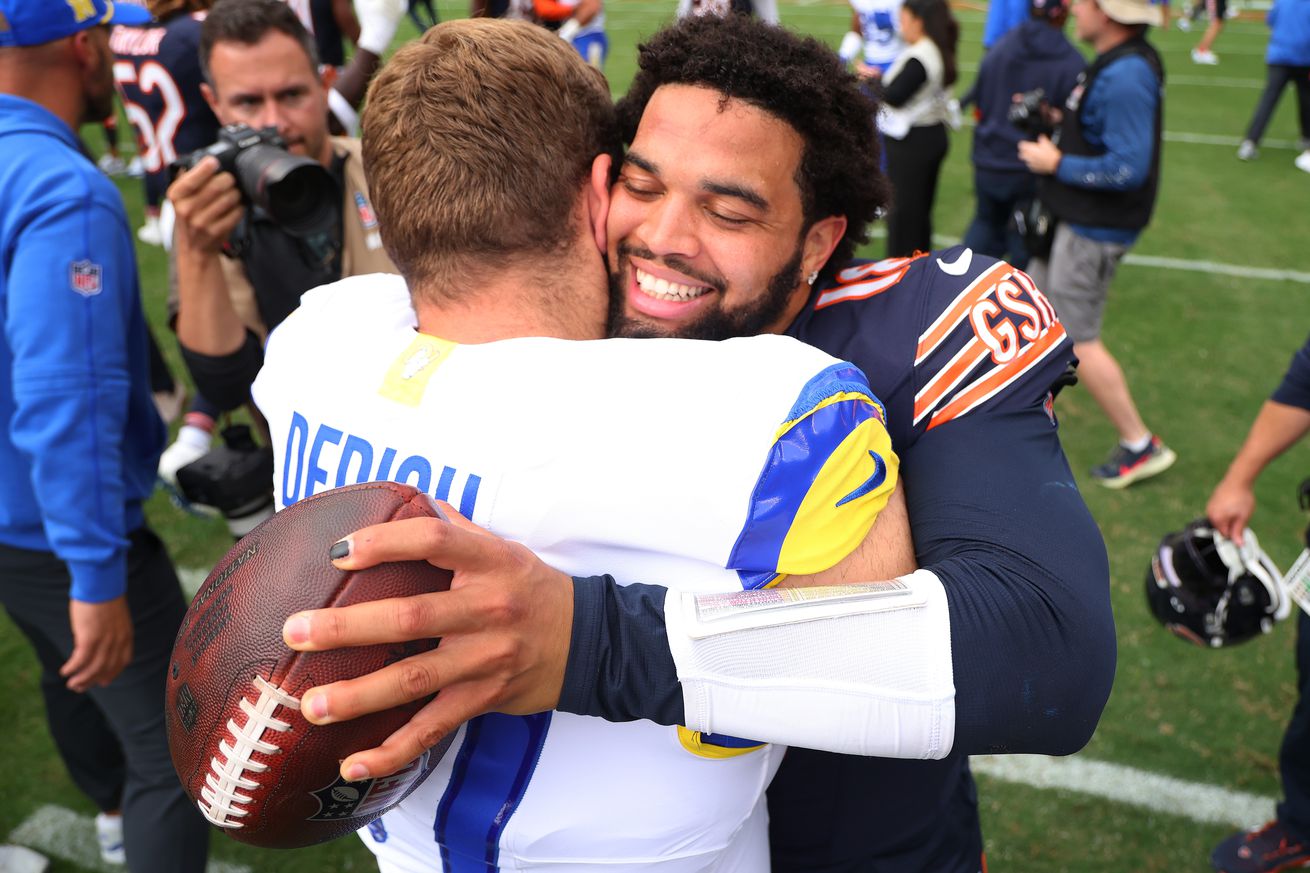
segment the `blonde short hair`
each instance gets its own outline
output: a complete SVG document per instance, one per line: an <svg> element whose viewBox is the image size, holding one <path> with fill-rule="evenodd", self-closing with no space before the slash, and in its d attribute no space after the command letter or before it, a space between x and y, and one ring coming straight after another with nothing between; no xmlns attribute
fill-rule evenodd
<svg viewBox="0 0 1310 873"><path fill-rule="evenodd" d="M613 104L604 78L559 37L528 22L480 18L443 22L397 52L372 82L363 119L363 161L385 248L412 288L421 284L438 290L478 269L518 256L565 251L575 237L571 219L596 155L621 153Z"/></svg>

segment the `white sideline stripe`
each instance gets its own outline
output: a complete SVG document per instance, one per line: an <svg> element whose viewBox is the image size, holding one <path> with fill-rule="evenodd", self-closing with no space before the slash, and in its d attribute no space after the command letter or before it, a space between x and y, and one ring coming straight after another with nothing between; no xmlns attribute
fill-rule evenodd
<svg viewBox="0 0 1310 873"><path fill-rule="evenodd" d="M79 814L66 808L53 805L43 805L12 831L7 838L9 842L26 846L46 855L71 862L82 868L100 873L122 873L127 868L105 864L100 858L93 817ZM243 865L211 860L207 865L207 873L252 873L251 868Z"/></svg>
<svg viewBox="0 0 1310 873"><path fill-rule="evenodd" d="M1287 281L1310 285L1310 273L1289 270L1191 260L1130 253L1123 258L1123 263L1131 265L1205 273L1277 281ZM960 238L938 234L933 234L933 245L945 248L959 244ZM870 233L870 238L886 238L886 228L876 227Z"/></svg>
<svg viewBox="0 0 1310 873"><path fill-rule="evenodd" d="M1242 141L1242 137L1217 135L1198 133L1164 131L1163 135L1166 142L1178 142L1192 144L1213 145L1235 147ZM1299 143L1289 140L1271 139L1261 141L1260 148L1286 149L1300 151Z"/></svg>
<svg viewBox="0 0 1310 873"><path fill-rule="evenodd" d="M1251 267L1204 261L1194 261L1158 256L1133 254L1129 253L1124 259L1125 263L1141 266L1147 266L1233 276L1310 284L1310 273L1272 268Z"/></svg>
<svg viewBox="0 0 1310 873"><path fill-rule="evenodd" d="M1041 789L1058 789L1096 797L1161 813L1184 817L1202 823L1232 825L1244 828L1256 826L1274 818L1275 802L1272 798L1174 778L1109 763L1078 758L1053 758L1042 756L1012 755L975 757L970 759L971 768L978 773L1003 781L1017 783Z"/></svg>

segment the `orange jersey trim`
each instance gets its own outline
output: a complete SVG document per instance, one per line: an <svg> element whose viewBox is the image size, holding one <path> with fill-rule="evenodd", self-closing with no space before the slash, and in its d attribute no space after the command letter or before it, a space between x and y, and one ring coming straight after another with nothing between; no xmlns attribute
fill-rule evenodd
<svg viewBox="0 0 1310 873"><path fill-rule="evenodd" d="M917 258L890 258L843 270L837 276L840 285L820 293L814 307L816 311L834 304L871 298L887 290L900 282L908 270L911 262Z"/></svg>
<svg viewBox="0 0 1310 873"><path fill-rule="evenodd" d="M920 338L914 362L916 366L934 351L944 340L950 336L958 324L966 318L975 304L991 293L995 284L1004 278L1014 268L1001 260L979 276L966 287Z"/></svg>
<svg viewBox="0 0 1310 873"><path fill-rule="evenodd" d="M930 430L939 425L961 416L992 397L1001 390L1018 379L1044 359L1067 336L1062 324L1056 322L1044 335L1029 345L1012 360L993 369L976 381L933 415L926 430ZM916 403L916 422L919 417Z"/></svg>

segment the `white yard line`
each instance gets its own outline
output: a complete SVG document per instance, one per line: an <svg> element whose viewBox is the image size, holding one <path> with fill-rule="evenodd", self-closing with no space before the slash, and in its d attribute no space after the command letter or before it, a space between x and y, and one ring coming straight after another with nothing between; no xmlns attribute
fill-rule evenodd
<svg viewBox="0 0 1310 873"><path fill-rule="evenodd" d="M1074 757L1056 758L1041 756L1015 755L975 757L969 761L974 772L996 779L1040 789L1054 789L1092 796L1161 813L1183 817L1202 823L1252 827L1274 818L1275 802L1272 798L1226 789L1219 786L1187 781L1105 762Z"/></svg>
<svg viewBox="0 0 1310 873"><path fill-rule="evenodd" d="M49 857L65 860L85 869L99 873L122 873L127 868L105 864L100 858L93 817L79 814L69 809L53 805L42 805L6 837L8 842L29 847ZM219 861L209 861L206 873L252 873L250 867Z"/></svg>
<svg viewBox="0 0 1310 873"><path fill-rule="evenodd" d="M1310 273L1291 270L1183 259L1133 253L1129 252L1122 261L1128 265L1232 276L1244 278L1310 284ZM949 247L957 244L962 240L952 236L933 234L933 244L939 247ZM871 238L885 238L886 230L882 227L876 227L870 233Z"/></svg>

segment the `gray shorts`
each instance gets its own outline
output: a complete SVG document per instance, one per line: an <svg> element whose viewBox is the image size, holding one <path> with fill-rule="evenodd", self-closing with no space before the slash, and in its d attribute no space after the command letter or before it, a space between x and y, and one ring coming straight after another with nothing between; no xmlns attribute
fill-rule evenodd
<svg viewBox="0 0 1310 873"><path fill-rule="evenodd" d="M1074 342L1085 342L1097 339L1100 335L1102 316L1108 293L1109 285L1128 246L1119 243L1099 242L1077 234L1065 224L1060 224L1056 229L1050 253L1047 259L1033 258L1026 270L1038 287L1049 298L1066 330Z"/></svg>

